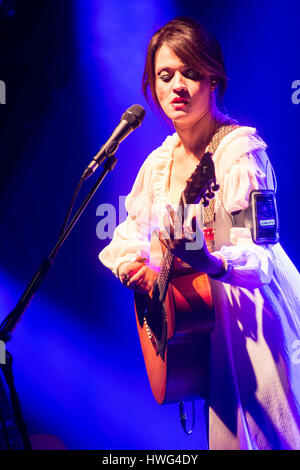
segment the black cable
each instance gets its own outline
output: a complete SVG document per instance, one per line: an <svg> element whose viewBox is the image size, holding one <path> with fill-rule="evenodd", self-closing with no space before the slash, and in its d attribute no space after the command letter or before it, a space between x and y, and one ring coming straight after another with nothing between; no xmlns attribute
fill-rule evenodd
<svg viewBox="0 0 300 470"><path fill-rule="evenodd" d="M195 403L196 402L192 401L192 424L190 429L188 431L187 426L187 417L185 411L184 403L183 402L179 402L179 407L180 419L182 427L186 435L191 435L194 429L195 423Z"/></svg>

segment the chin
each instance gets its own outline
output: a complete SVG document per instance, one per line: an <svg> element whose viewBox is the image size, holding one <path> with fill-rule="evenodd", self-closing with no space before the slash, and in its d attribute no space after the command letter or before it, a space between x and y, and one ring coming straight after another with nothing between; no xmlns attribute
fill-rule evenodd
<svg viewBox="0 0 300 470"><path fill-rule="evenodd" d="M187 114L182 112L180 113L176 113L176 117L174 114L172 118L171 118L174 124L174 125L178 125L182 126L183 125L188 126L192 126L195 124L199 121L199 117L197 116L192 116L189 114Z"/></svg>
<svg viewBox="0 0 300 470"><path fill-rule="evenodd" d="M187 119L189 119L189 113L183 110L176 110L178 111L174 111L167 113L166 112L167 117L173 121L181 121Z"/></svg>

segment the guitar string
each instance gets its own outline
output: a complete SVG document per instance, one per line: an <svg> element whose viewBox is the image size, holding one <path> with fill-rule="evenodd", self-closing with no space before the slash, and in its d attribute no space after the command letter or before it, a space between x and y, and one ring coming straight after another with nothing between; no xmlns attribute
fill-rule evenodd
<svg viewBox="0 0 300 470"><path fill-rule="evenodd" d="M162 303L165 299L170 279L170 275L173 262L175 256L167 249L161 265L161 270L157 279L157 285L159 293L159 299ZM236 121L229 120L224 123L216 132L212 138L208 146L208 151L213 155L223 137L237 126ZM205 227L213 227L214 221L214 199L210 199L208 207L204 207L204 223ZM187 187L180 196L179 208L183 210L186 203L186 196L185 198ZM194 181L200 171L201 165L201 161L191 176L188 181Z"/></svg>

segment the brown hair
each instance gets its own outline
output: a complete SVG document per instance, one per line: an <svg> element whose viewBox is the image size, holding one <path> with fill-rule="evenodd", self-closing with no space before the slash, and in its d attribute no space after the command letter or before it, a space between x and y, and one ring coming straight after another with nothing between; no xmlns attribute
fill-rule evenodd
<svg viewBox="0 0 300 470"><path fill-rule="evenodd" d="M222 100L227 84L227 80L222 51L219 43L215 37L208 31L204 27L200 22L188 17L179 17L170 21L153 35L149 42L147 52L142 84L142 89L145 97L150 104L151 95L155 104L160 108L155 89L155 62L156 54L160 47L165 44L185 63L190 65L202 74L209 74L216 82L218 86L218 98Z"/></svg>

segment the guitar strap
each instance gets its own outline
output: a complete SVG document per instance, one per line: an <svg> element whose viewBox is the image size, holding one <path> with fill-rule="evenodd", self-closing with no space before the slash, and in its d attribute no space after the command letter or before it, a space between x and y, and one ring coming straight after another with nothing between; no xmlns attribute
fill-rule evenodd
<svg viewBox="0 0 300 470"><path fill-rule="evenodd" d="M214 242L215 238L214 234L215 226L215 198L209 199L209 205L205 207L203 205L203 219L204 233L207 246L210 252L214 251ZM224 137L239 126L235 120L229 119L219 128L213 136L207 148L208 152L210 152L213 157L220 143Z"/></svg>

